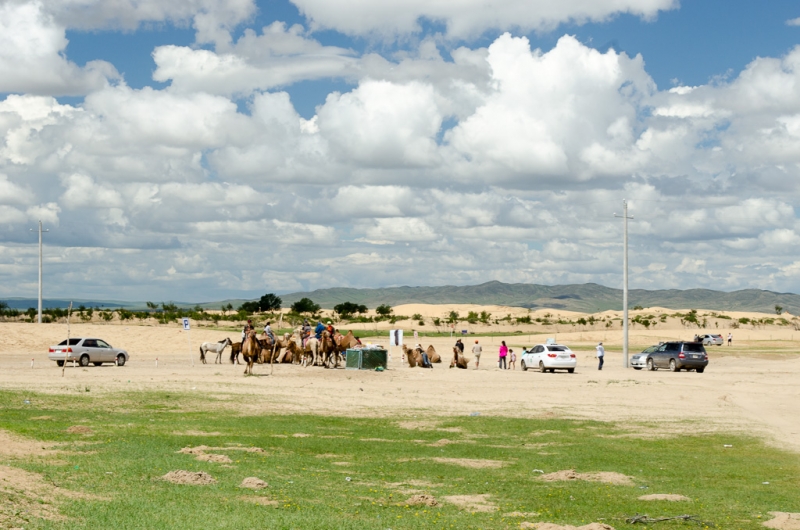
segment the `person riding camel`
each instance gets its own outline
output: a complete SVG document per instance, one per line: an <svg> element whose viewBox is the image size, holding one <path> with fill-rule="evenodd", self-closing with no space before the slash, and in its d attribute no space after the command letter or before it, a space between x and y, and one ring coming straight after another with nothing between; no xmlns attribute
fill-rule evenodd
<svg viewBox="0 0 800 530"><path fill-rule="evenodd" d="M271 329L270 323L268 320L264 328L264 332L270 339L273 344L275 343L275 337Z"/></svg>
<svg viewBox="0 0 800 530"><path fill-rule="evenodd" d="M242 333L242 342L244 343L245 340L247 336L247 333L253 330L254 329L253 327L252 320L248 319L247 322L244 327Z"/></svg>
<svg viewBox="0 0 800 530"><path fill-rule="evenodd" d="M301 338L303 349L305 347L311 335L311 328L308 320L305 320L302 327Z"/></svg>
<svg viewBox="0 0 800 530"><path fill-rule="evenodd" d="M335 329L333 326L331 321L328 321L326 330L328 331L331 338L332 339L334 338L335 334Z"/></svg>
<svg viewBox="0 0 800 530"><path fill-rule="evenodd" d="M317 340L321 340L322 338L322 334L325 329L325 327L320 320L318 323L315 328L314 333L315 331L315 336Z"/></svg>

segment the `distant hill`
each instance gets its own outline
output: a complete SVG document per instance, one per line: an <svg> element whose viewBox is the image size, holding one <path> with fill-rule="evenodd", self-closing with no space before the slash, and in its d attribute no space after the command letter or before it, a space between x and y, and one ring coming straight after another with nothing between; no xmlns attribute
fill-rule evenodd
<svg viewBox="0 0 800 530"><path fill-rule="evenodd" d="M324 308L330 308L346 300L373 308L381 304L398 305L408 303L442 304L449 303L492 305L503 305L532 308L548 308L587 312L594 312L622 308L622 290L610 288L593 283L551 286L532 284L508 284L496 281L471 286L399 287L372 289L334 288L280 295L286 307L303 297L308 297ZM775 304L794 314L800 314L800 295L754 289L726 292L703 289L672 290L656 290L630 289L629 294L629 307L640 305L644 307L658 306L676 309L706 309L713 310L774 312Z"/></svg>
<svg viewBox="0 0 800 530"><path fill-rule="evenodd" d="M285 308L301 298L308 297L324 308L330 309L340 303L348 301L374 308L381 304L396 305L411 303L444 304L449 303L514 306L518 307L559 309L592 313L612 309L622 309L622 290L591 283L553 286L530 284L508 284L496 281L471 286L401 287L371 289L339 288L321 289L309 292L297 292L279 295ZM629 291L629 307L640 305L646 307L658 306L675 309L701 309L726 311L752 311L773 313L776 305L793 314L800 314L800 295L753 289L726 292L703 289L672 290L655 290L633 289ZM131 302L75 299L74 306L138 309L146 308L145 302ZM38 306L36 299L10 298L1 299L12 308L25 309ZM229 303L236 309L246 300L232 299L216 302L200 303L201 308L216 309ZM67 307L70 301L45 299L43 303L44 307ZM195 307L195 303L173 302L180 307Z"/></svg>

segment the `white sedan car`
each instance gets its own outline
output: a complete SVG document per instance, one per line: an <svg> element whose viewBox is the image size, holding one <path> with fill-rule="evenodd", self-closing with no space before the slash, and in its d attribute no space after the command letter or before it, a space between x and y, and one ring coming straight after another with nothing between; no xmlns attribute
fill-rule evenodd
<svg viewBox="0 0 800 530"><path fill-rule="evenodd" d="M630 360L630 366L636 370L640 370L647 367L647 360L651 354L657 351L660 345L651 346L645 349L640 353L633 355Z"/></svg>
<svg viewBox="0 0 800 530"><path fill-rule="evenodd" d="M66 362L77 361L83 368L92 363L96 366L106 363L114 363L118 366L122 366L130 359L127 351L113 347L103 340L95 338L72 338L49 348L49 359L57 362L58 366L63 366Z"/></svg>
<svg viewBox="0 0 800 530"><path fill-rule="evenodd" d="M560 370L565 370L570 373L573 373L577 364L577 359L575 354L567 346L556 344L540 344L533 347L529 350L524 350L521 359L521 368L525 371L529 369L538 367L540 372Z"/></svg>

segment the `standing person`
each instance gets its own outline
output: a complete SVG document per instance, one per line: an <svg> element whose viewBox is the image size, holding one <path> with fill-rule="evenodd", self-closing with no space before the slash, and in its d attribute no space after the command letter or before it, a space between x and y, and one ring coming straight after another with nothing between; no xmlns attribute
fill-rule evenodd
<svg viewBox="0 0 800 530"><path fill-rule="evenodd" d="M463 345L461 338L457 339L455 346L459 349L460 353L463 354L464 350L464 343Z"/></svg>
<svg viewBox="0 0 800 530"><path fill-rule="evenodd" d="M479 365L480 357L482 352L482 348L479 344L479 339L475 339L475 344L472 349L472 352L475 358L475 370L479 369ZM462 355L463 354L463 350L461 350Z"/></svg>
<svg viewBox="0 0 800 530"><path fill-rule="evenodd" d="M603 343L599 342L596 348L597 352L596 355L598 359L599 363L598 366L598 370L602 370L604 362L604 350Z"/></svg>
<svg viewBox="0 0 800 530"><path fill-rule="evenodd" d="M730 346L732 345L732 333L729 332L727 338L727 345Z"/></svg>
<svg viewBox="0 0 800 530"><path fill-rule="evenodd" d="M507 369L506 358L508 354L508 348L506 345L505 341L502 341L499 350L499 354L498 367L501 369Z"/></svg>
<svg viewBox="0 0 800 530"><path fill-rule="evenodd" d="M516 354L515 354L513 349L509 349L510 365L509 369L515 370L516 368L515 363L516 365Z"/></svg>

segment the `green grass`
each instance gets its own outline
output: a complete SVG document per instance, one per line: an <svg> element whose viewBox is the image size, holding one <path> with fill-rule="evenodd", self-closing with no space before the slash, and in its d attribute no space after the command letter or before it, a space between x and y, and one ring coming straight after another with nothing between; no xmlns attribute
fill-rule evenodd
<svg viewBox="0 0 800 530"><path fill-rule="evenodd" d="M758 529L769 511L800 511L800 457L765 446L755 438L723 434L649 439L616 436L628 432L615 425L588 421L538 420L480 416L439 418L438 428L457 428L460 432L400 429L395 420L295 415L239 416L235 410L220 410L208 400L165 392L94 396L87 394L60 396L0 391L0 428L44 441L93 443L66 446L73 453L46 459L19 459L3 462L45 475L46 480L65 488L105 496L107 500L80 500L59 504L66 521L31 520L24 528L307 528L326 529L373 528L518 528L520 520L583 524L601 520L619 529L628 526L623 518L639 513L660 516L690 513L723 529ZM499 510L491 513L468 512L446 502L435 508L409 507L395 483L423 481L432 485L418 488L440 499L448 495L488 494ZM635 477L635 486L616 486L587 482L540 482L535 468L548 472L572 468L580 472L614 471ZM234 461L231 466L197 461L193 455L176 453L184 446L223 446L231 443L263 448L266 452L209 451L229 455ZM219 481L211 486L174 485L158 479L170 470L205 470ZM503 460L509 464L501 469L472 469L430 460L435 457ZM644 493L679 493L695 499L691 503L644 502L636 499ZM243 478L252 476L268 481L269 487L259 492L238 488ZM66 434L69 425L88 425L94 432L93 436ZM278 501L278 506L261 506L243 499L258 496ZM540 513L539 517L517 518L502 515L512 511ZM219 432L219 436L183 436L175 433L188 431ZM663 522L649 528L684 528L686 523ZM429 446L442 438L463 443ZM9 502L0 488L0 506ZM390 440L383 442L367 441L363 438ZM332 462L351 462L345 467ZM310 437L292 437L303 432Z"/></svg>

